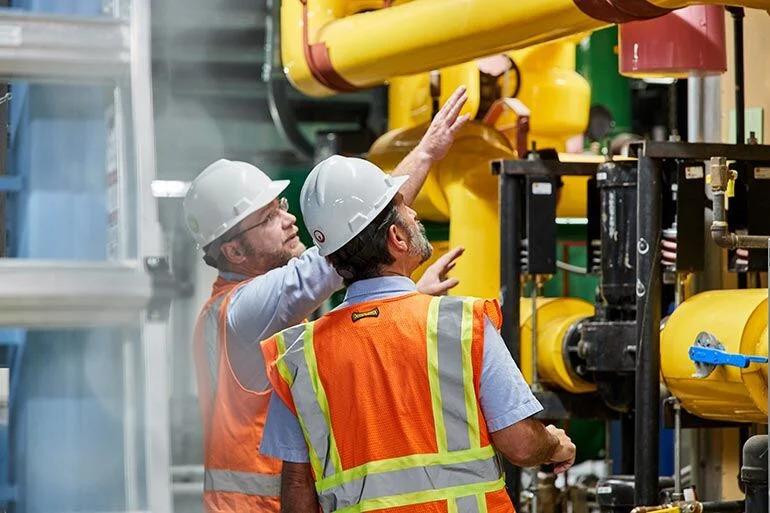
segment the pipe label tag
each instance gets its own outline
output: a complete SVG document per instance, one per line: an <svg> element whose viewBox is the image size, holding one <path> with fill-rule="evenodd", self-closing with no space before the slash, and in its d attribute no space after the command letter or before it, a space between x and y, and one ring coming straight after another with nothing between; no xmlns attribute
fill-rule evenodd
<svg viewBox="0 0 770 513"><path fill-rule="evenodd" d="M552 195L552 184L549 182L533 182L532 185L532 195Z"/></svg>
<svg viewBox="0 0 770 513"><path fill-rule="evenodd" d="M770 168L764 167L756 167L758 168L754 168L754 178L757 179L761 179L765 180L770 179Z"/></svg>
<svg viewBox="0 0 770 513"><path fill-rule="evenodd" d="M703 167L699 166L690 166L685 168L685 175L686 179L702 179L704 176L704 171Z"/></svg>

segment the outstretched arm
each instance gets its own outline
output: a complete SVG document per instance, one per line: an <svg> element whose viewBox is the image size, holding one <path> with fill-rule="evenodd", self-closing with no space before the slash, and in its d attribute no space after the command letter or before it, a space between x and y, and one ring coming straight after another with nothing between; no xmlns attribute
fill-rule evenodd
<svg viewBox="0 0 770 513"><path fill-rule="evenodd" d="M457 88L444 106L437 113L420 142L399 164L393 172L393 176L404 175L409 175L410 179L402 186L400 190L407 205L411 205L421 188L432 165L445 157L454 142L456 134L469 118L468 114L459 116L460 112L468 97L465 86Z"/></svg>

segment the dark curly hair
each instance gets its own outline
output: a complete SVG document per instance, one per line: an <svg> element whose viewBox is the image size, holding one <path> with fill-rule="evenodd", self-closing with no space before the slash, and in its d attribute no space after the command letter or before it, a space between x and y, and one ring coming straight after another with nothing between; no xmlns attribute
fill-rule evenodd
<svg viewBox="0 0 770 513"><path fill-rule="evenodd" d="M401 223L401 219L394 202L390 202L364 230L338 250L327 256L327 259L343 279L345 287L356 281L379 277L382 267L393 263L395 260L388 250L388 230L392 225Z"/></svg>

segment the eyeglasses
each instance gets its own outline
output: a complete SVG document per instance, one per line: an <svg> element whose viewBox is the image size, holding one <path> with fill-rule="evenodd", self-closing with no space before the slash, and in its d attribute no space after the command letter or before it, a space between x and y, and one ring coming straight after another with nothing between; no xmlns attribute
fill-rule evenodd
<svg viewBox="0 0 770 513"><path fill-rule="evenodd" d="M229 242L237 238L247 232L253 229L258 227L269 223L275 219L279 212L284 211L288 211L288 200L284 197L278 198L278 208L273 210L267 215L265 219L259 222L236 233L228 238L225 242Z"/></svg>

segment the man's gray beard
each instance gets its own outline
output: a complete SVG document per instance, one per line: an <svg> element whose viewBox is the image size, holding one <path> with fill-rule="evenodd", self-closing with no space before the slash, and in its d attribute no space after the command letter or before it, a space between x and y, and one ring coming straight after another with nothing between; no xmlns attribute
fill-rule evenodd
<svg viewBox="0 0 770 513"><path fill-rule="evenodd" d="M423 263L429 259L433 252L433 248L430 242L427 238L424 226L418 220L415 226L410 227L409 231L410 233L410 253L411 255L420 257L420 263Z"/></svg>

